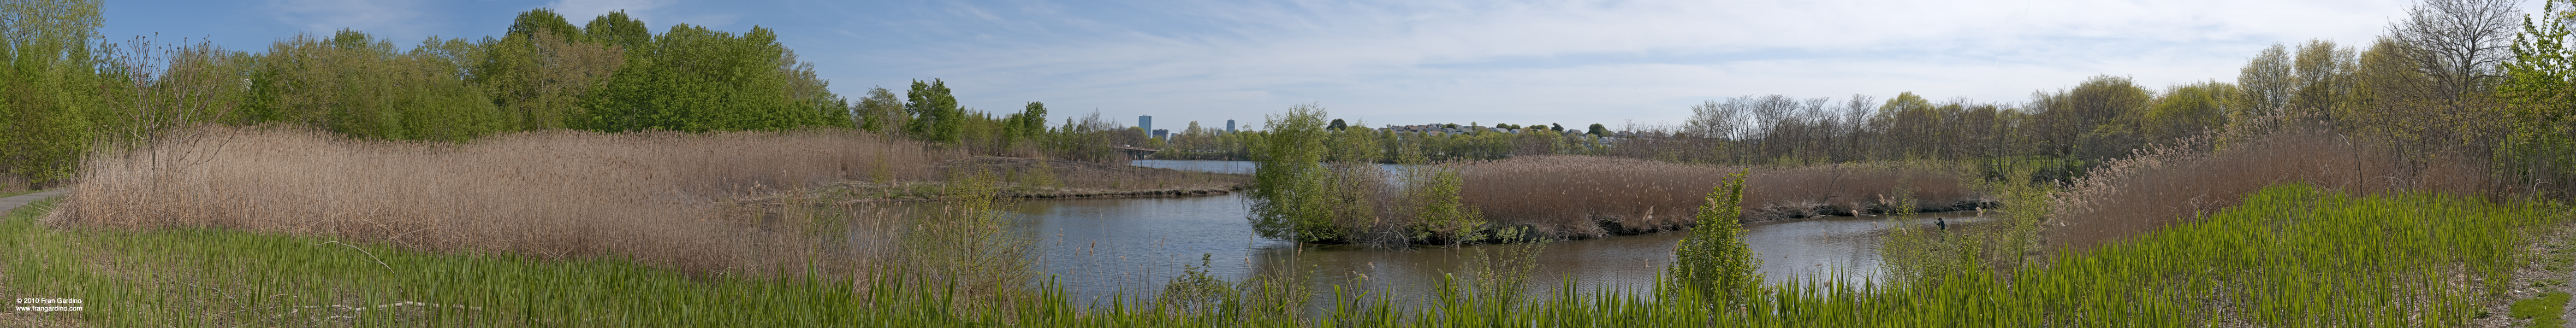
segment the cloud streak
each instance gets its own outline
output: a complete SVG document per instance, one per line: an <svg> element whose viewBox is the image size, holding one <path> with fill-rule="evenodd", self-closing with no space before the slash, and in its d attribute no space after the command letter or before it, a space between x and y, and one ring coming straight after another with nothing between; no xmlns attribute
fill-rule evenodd
<svg viewBox="0 0 2576 328"><path fill-rule="evenodd" d="M423 1L342 1L320 0L269 0L264 5L278 22L300 27L305 31L324 35L344 28L380 34L414 35L437 28L436 24L424 18Z"/></svg>
<svg viewBox="0 0 2576 328"><path fill-rule="evenodd" d="M621 9L658 27L686 23L739 32L754 24L770 27L846 95L860 95L870 85L899 87L911 79L944 78L967 106L1007 112L1027 101L1046 101L1063 116L1098 107L1111 116L1155 115L1176 120L1253 120L1296 103L1319 103L1344 116L1388 124L1442 121L1564 122L1677 121L1699 100L1774 93L1803 97L1887 96L1908 91L1936 98L2017 103L2034 91L2065 88L2094 75L2132 76L2148 87L2208 80L2231 81L2243 61L2268 44L2322 38L2357 46L2371 41L2411 0L2245 2L2229 0L2114 1L1972 0L1939 2L1827 1L1465 1L1256 0L1212 2L991 0L928 2L716 2L673 0L558 0L544 3L580 24L601 13ZM273 0L264 6L277 21L313 32L352 27L383 35L482 35L498 26L448 26L459 14L435 9L470 7L513 10L492 1L469 2Z"/></svg>

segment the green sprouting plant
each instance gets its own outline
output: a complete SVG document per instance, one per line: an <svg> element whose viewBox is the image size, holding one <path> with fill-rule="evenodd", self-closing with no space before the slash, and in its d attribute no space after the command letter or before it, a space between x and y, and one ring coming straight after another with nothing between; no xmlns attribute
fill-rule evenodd
<svg viewBox="0 0 2576 328"><path fill-rule="evenodd" d="M1027 255L1035 249L1034 238L1009 227L1006 199L998 196L999 180L980 168L960 170L959 176L951 179L940 210L914 218L902 236L904 244L900 263L929 285L952 284L962 287L969 296L988 296L1009 297L1023 292L1026 284L1038 275Z"/></svg>
<svg viewBox="0 0 2576 328"><path fill-rule="evenodd" d="M1038 160L1033 168L1029 169L1027 173L1023 174L1020 183L1025 186L1042 188L1047 187L1061 187L1061 181L1054 175L1054 170L1047 160Z"/></svg>
<svg viewBox="0 0 2576 328"><path fill-rule="evenodd" d="M1409 237L1416 243L1443 241L1452 244L1479 242L1494 238L1486 228L1490 225L1474 207L1465 204L1460 194L1463 183L1458 172L1452 168L1434 166L1414 169L1412 176L1415 181L1411 188L1412 203L1420 206L1416 223L1410 229Z"/></svg>
<svg viewBox="0 0 2576 328"><path fill-rule="evenodd" d="M1209 273L1209 269L1212 265L1212 254L1203 254L1202 263L1194 266L1185 266L1183 274L1171 280L1155 301L1157 307L1172 311L1185 312L1209 312L1216 311L1225 305L1239 302L1239 294L1234 283Z"/></svg>
<svg viewBox="0 0 2576 328"><path fill-rule="evenodd" d="M1544 251L1545 244L1524 243L1521 244L1481 246L1478 250L1471 252L1467 265L1474 272L1474 279L1470 284L1468 295L1496 306L1504 306L1521 299L1531 277L1537 266L1539 254Z"/></svg>
<svg viewBox="0 0 2576 328"><path fill-rule="evenodd" d="M1743 177L1749 174L1749 170L1730 175L1725 184L1714 189L1696 215L1692 235L1679 242L1675 251L1676 258L1667 275L1680 289L1696 295L1712 308L1730 308L1745 305L1762 292L1763 277L1756 271L1762 262L1741 238L1743 231L1740 221L1741 211L1740 205L1745 187Z"/></svg>
<svg viewBox="0 0 2576 328"><path fill-rule="evenodd" d="M1988 194L2000 196L2005 207L2000 209L2004 217L2000 229L1990 231L1987 238L1977 239L1995 245L1986 251L1984 262L2007 268L2019 268L2029 263L2029 258L2038 248L2039 233L2043 223L2052 211L2052 196L2055 191L2050 184L2025 182L2018 179L1989 180L1985 188ZM2029 176L2037 171L2036 167L2018 167L2006 176Z"/></svg>

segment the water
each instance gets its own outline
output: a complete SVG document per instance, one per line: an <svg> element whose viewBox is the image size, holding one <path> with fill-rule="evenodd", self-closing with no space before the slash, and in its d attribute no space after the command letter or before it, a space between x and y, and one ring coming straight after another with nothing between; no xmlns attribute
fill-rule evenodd
<svg viewBox="0 0 2576 328"><path fill-rule="evenodd" d="M1041 271L1053 275L1078 300L1099 300L1115 295L1150 297L1189 266L1205 263L1207 272L1238 282L1259 272L1297 272L1322 297L1328 297L1333 285L1361 284L1368 290L1388 290L1415 298L1426 296L1445 274L1471 275L1468 264L1481 251L1510 245L1417 248L1402 250L1372 249L1349 246L1308 246L1257 238L1251 230L1244 196L1238 194L1205 197L1044 200L1023 201L1015 208L1017 228L1040 237L1037 264ZM1965 228L1987 220L1973 214L1936 213L1897 223L1886 217L1824 217L1747 224L1744 241L1764 259L1759 271L1773 282L1820 276L1872 281L1879 273L1878 244L1891 225L1929 226L1936 216L1947 218L1954 228ZM1553 290L1562 279L1572 278L1584 289L1644 287L1670 262L1673 245L1691 233L1686 231L1547 243L1539 252L1529 288L1536 291ZM1250 173L1252 162L1139 160L1134 165L1226 173Z"/></svg>
<svg viewBox="0 0 2576 328"><path fill-rule="evenodd" d="M1188 198L1026 201L1018 210L1027 229L1042 236L1040 266L1060 279L1077 297L1157 292L1186 266L1201 264L1204 255L1209 272L1234 280L1273 270L1300 271L1310 284L1347 284L1361 277L1369 289L1392 289L1403 295L1425 295L1446 274L1468 275L1474 254L1497 245L1389 250L1342 246L1305 246L1256 238L1247 220L1248 210L1241 195ZM1936 217L1946 219L1957 229L1988 220L1973 213L1933 213L1898 223L1887 217L1824 217L1747 224L1744 241L1764 259L1759 271L1773 282L1820 276L1872 281L1880 275L1879 242L1892 225L1929 226ZM1538 256L1531 289L1550 290L1562 279L1571 278L1587 289L1605 287L1643 287L1669 264L1673 247L1688 231L1546 243ZM1252 173L1253 162L1138 160L1136 166L1225 173Z"/></svg>
<svg viewBox="0 0 2576 328"><path fill-rule="evenodd" d="M1205 264L1210 273L1237 280L1268 270L1300 271L1309 283L1324 286L1364 277L1367 289L1393 289L1401 295L1421 296L1439 283L1443 273L1470 274L1466 265L1478 250L1500 246L1429 247L1404 250L1371 249L1349 246L1305 246L1256 238L1247 220L1242 195L1188 198L1027 201L1018 208L1024 228L1041 236L1039 267L1056 276L1079 299L1103 297L1123 291L1128 295L1156 293L1187 266ZM1895 223L1886 217L1829 217L1748 224L1743 240L1765 260L1758 270L1773 282L1813 276L1837 276L1859 280L1873 279L1879 270L1878 243L1890 224L1929 225L1938 214ZM1571 278L1587 289L1603 287L1643 287L1670 262L1673 245L1691 233L1686 231L1547 243L1537 257L1531 290L1552 290L1561 279ZM1969 214L1946 216L1954 228L1966 228L1986 219Z"/></svg>

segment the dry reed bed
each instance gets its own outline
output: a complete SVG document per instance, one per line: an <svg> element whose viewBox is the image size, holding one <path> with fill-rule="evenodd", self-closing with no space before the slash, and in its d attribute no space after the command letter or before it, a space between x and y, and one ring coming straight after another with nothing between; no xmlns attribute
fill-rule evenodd
<svg viewBox="0 0 2576 328"><path fill-rule="evenodd" d="M208 227L318 235L360 241L384 241L419 249L521 255L547 259L619 257L696 273L756 270L766 261L803 261L789 254L761 254L800 247L771 247L784 241L720 220L724 199L827 182L873 176L917 179L932 177L931 164L964 156L954 151L928 150L916 143L842 131L757 132L704 134L652 133L607 134L569 131L536 132L499 136L463 145L351 140L306 130L215 127L207 139L134 152L97 155L82 171L83 181L49 223L123 228Z"/></svg>
<svg viewBox="0 0 2576 328"><path fill-rule="evenodd" d="M2084 249L2109 241L2144 234L2237 205L2245 196L2277 183L2301 183L2345 193L2368 195L2399 191L2431 191L2473 196L2493 186L2484 171L2456 156L2409 157L2336 134L2301 128L2293 128L2253 137L2207 136L2185 139L2137 153L2129 158L2110 161L2092 171L2059 194L2044 237L2051 246ZM2221 145L2221 139L2244 140Z"/></svg>
<svg viewBox="0 0 2576 328"><path fill-rule="evenodd" d="M1083 161L979 156L940 164L939 168L951 176L972 172L997 176L1005 183L1018 186L1059 188L1071 191L1100 191L1203 190L1233 190L1249 182L1249 175L1200 172L1096 163Z"/></svg>
<svg viewBox="0 0 2576 328"><path fill-rule="evenodd" d="M1704 197L1728 175L1746 168L1682 164L1617 157L1583 156L1523 156L1504 160L1466 163L1462 166L1463 199L1498 224L1528 226L1545 235L1580 238L1653 232L1682 228L1692 220L1693 211L1704 203ZM1991 202L1960 180L1957 174L1936 168L1889 165L1825 165L1804 167L1755 169L1748 177L1744 205L1746 222L1826 215L1851 215L1853 211L1884 214L1910 198L1918 211L1969 209Z"/></svg>
<svg viewBox="0 0 2576 328"><path fill-rule="evenodd" d="M947 200L958 178L981 175L995 185L990 196L1009 198L1133 198L1205 196L1227 194L1244 188L1249 180L1249 175L1199 172L1109 164L1072 160L977 156L935 164L932 169L949 181L894 181L872 180L844 181L809 189L801 195L780 194L743 201L749 203L771 203L795 200L822 200L836 203Z"/></svg>

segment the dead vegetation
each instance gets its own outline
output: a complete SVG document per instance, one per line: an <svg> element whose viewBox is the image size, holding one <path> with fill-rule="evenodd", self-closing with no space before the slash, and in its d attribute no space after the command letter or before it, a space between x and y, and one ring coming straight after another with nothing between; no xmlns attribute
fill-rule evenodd
<svg viewBox="0 0 2576 328"><path fill-rule="evenodd" d="M1500 225L1528 226L1545 235L1576 239L1683 229L1711 190L1728 175L1748 168L1685 164L1616 157L1584 156L1525 156L1504 160L1464 163L1464 200ZM1918 212L1970 210L1993 203L1952 172L1938 167L1895 165L1842 164L1786 168L1751 168L1744 200L1744 221L1751 222L1817 216L1893 212L1897 204L1919 204Z"/></svg>
<svg viewBox="0 0 2576 328"><path fill-rule="evenodd" d="M2214 135L2184 139L2103 164L2059 194L2044 237L2051 246L2084 249L2102 242L2139 235L2234 206L2245 196L2275 184L2302 183L2340 192L2363 195L2402 191L2424 191L2478 196L2495 187L2486 171L2459 156L2396 153L2346 136L2313 129L2290 128L2279 132L2248 136Z"/></svg>
<svg viewBox="0 0 2576 328"><path fill-rule="evenodd" d="M205 227L327 236L349 240L382 241L424 250L517 254L546 259L613 257L703 273L758 269L771 258L791 261L799 256L778 256L785 241L719 220L724 200L857 179L922 180L940 176L931 164L965 156L959 153L853 131L748 132L703 134L657 133L608 134L568 131L536 132L506 135L466 144L358 141L307 130L214 127L228 141L96 156L83 171L83 181L48 223L132 229ZM182 151L195 153L177 165L155 165Z"/></svg>

